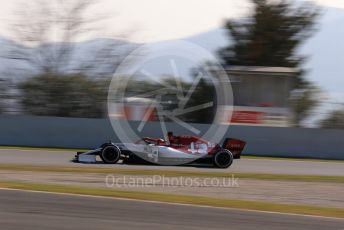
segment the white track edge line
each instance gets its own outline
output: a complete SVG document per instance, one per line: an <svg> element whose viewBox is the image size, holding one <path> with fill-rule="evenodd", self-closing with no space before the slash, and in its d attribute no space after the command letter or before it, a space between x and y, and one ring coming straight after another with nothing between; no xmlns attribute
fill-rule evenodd
<svg viewBox="0 0 344 230"><path fill-rule="evenodd" d="M89 198L106 199L129 201L158 204L164 204L182 206L200 207L205 208L209 208L225 210L229 210L246 212L261 213L270 214L283 215L296 216L313 218L317 218L344 221L344 218L332 217L313 215L302 214L290 213L280 212L268 211L239 208L223 207L219 207L207 205L203 205L191 204L163 201L146 200L140 199L130 198L114 197L95 195L78 194L72 193L54 192L44 191L25 189L3 188L0 187L0 190L14 191L18 191L36 193L40 193L58 195L72 196Z"/></svg>

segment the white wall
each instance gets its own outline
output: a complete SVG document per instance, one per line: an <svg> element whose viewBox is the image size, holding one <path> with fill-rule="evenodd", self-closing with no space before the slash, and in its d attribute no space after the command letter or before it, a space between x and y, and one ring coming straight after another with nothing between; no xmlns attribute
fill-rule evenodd
<svg viewBox="0 0 344 230"><path fill-rule="evenodd" d="M54 147L81 148L92 148L97 147L104 142L111 140L115 142L119 141L112 128L108 119L63 118L57 117L14 116L0 116L0 145L21 146ZM308 157L330 159L344 159L344 130L333 130L315 129L260 127L246 126L230 126L228 132L227 136L238 138L247 141L247 146L244 151L244 154L264 155L290 157ZM160 123L152 122L147 124L149 128L144 130L142 135L147 136L161 136ZM167 123L168 130L172 130L177 134L185 134L180 127L176 127L171 123ZM208 126L204 124L194 124L200 130L206 130Z"/></svg>

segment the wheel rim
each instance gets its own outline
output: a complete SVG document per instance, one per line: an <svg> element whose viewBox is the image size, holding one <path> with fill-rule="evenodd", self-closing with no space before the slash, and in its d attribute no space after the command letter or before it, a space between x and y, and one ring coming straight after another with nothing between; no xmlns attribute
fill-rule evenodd
<svg viewBox="0 0 344 230"><path fill-rule="evenodd" d="M232 161L231 156L229 153L225 152L221 152L217 154L215 160L218 166L223 167L225 167L231 164Z"/></svg>
<svg viewBox="0 0 344 230"><path fill-rule="evenodd" d="M113 162L117 160L119 156L118 151L116 148L112 147L106 147L103 151L103 158L108 162Z"/></svg>

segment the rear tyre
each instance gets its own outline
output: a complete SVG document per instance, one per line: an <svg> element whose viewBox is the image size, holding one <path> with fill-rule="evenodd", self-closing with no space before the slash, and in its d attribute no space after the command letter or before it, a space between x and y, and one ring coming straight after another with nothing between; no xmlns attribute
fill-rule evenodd
<svg viewBox="0 0 344 230"><path fill-rule="evenodd" d="M223 149L219 151L213 156L213 163L216 167L221 168L228 168L233 162L233 155L230 151Z"/></svg>
<svg viewBox="0 0 344 230"><path fill-rule="evenodd" d="M120 158L121 153L120 149L117 146L111 145L104 147L100 153L100 157L104 163L109 164L114 164L118 162Z"/></svg>

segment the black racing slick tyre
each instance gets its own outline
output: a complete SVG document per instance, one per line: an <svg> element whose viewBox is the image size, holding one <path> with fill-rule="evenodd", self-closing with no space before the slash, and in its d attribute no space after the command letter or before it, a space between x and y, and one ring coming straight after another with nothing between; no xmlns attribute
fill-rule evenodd
<svg viewBox="0 0 344 230"><path fill-rule="evenodd" d="M233 155L230 151L223 149L214 154L213 159L213 163L216 167L221 168L228 168L233 162Z"/></svg>
<svg viewBox="0 0 344 230"><path fill-rule="evenodd" d="M99 155L103 162L107 164L114 164L118 162L120 158L121 154L121 153L120 149L116 146L112 145L108 145L103 148Z"/></svg>

